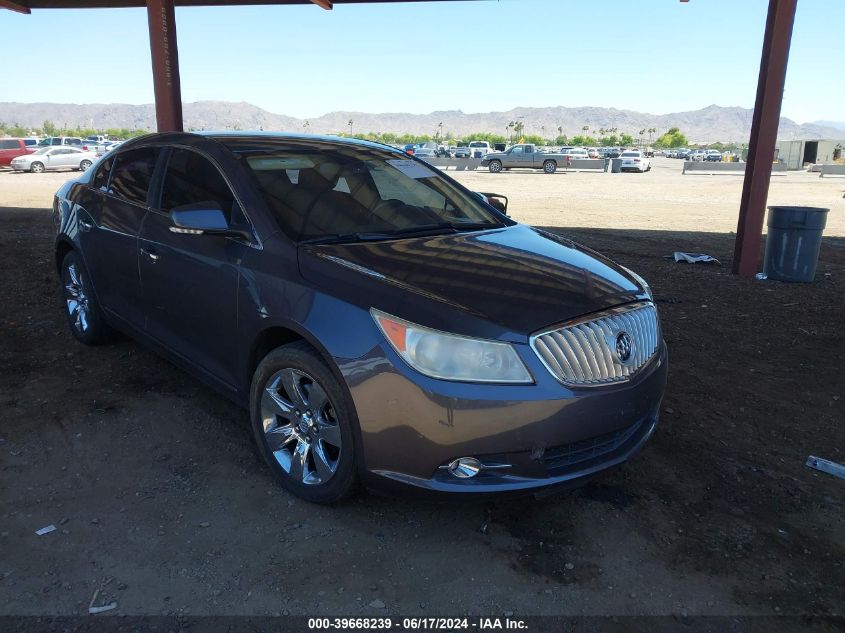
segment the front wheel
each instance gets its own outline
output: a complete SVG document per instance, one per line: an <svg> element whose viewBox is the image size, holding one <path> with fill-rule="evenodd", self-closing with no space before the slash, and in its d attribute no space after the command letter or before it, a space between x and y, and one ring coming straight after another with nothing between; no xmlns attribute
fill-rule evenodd
<svg viewBox="0 0 845 633"><path fill-rule="evenodd" d="M491 173L498 173L502 171L502 164L499 160L491 161L488 168Z"/></svg>
<svg viewBox="0 0 845 633"><path fill-rule="evenodd" d="M81 161L79 168L80 168L80 171L86 171L92 164L93 163L89 160L85 159L86 160Z"/></svg>
<svg viewBox="0 0 845 633"><path fill-rule="evenodd" d="M554 161L546 161L543 165L543 169L545 173L550 174L556 173L557 165Z"/></svg>
<svg viewBox="0 0 845 633"><path fill-rule="evenodd" d="M340 385L330 370L311 346L304 342L297 342L274 349L260 363L253 376L250 401L251 422L260 452L283 487L294 494L310 502L326 504L338 501L350 495L356 487L355 453L351 417Z"/></svg>
<svg viewBox="0 0 845 633"><path fill-rule="evenodd" d="M34 173L41 173L45 171L45 167L43 163L39 162L33 162L31 165L31 172Z"/></svg>

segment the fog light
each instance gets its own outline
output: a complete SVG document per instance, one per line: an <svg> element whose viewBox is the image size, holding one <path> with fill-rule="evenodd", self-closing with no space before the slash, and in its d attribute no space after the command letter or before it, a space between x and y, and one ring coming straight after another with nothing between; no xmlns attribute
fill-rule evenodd
<svg viewBox="0 0 845 633"><path fill-rule="evenodd" d="M448 466L449 472L454 476L461 479L465 479L473 477L481 471L482 465L478 459L471 457L464 457L452 461Z"/></svg>

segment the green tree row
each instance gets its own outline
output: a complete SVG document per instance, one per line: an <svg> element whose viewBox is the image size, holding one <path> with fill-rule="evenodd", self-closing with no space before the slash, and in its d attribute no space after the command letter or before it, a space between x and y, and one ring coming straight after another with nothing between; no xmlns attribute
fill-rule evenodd
<svg viewBox="0 0 845 633"><path fill-rule="evenodd" d="M59 136L84 137L97 134L126 139L148 133L148 130L141 130L125 128L111 128L104 130L92 128L77 127L73 128L67 127L59 127L49 120L45 120L40 128L22 126L18 123L8 124L0 121L0 136L22 137L39 136Z"/></svg>

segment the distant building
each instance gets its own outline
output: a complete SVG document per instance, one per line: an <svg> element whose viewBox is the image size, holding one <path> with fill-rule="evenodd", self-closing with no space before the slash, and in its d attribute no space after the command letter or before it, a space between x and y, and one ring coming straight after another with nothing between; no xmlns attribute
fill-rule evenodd
<svg viewBox="0 0 845 633"><path fill-rule="evenodd" d="M787 165L788 170L802 170L806 164L829 163L845 159L845 139L809 139L807 140L779 140L776 145L776 157Z"/></svg>

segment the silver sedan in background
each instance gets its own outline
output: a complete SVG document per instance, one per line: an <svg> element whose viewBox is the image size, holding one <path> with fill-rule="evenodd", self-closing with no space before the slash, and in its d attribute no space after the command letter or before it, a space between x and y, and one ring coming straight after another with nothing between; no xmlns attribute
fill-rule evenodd
<svg viewBox="0 0 845 633"><path fill-rule="evenodd" d="M71 169L85 171L98 158L94 151L84 151L75 147L63 146L39 148L35 153L19 156L11 161L10 167L17 171L29 171L35 173L40 173L46 170Z"/></svg>

